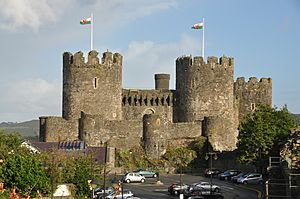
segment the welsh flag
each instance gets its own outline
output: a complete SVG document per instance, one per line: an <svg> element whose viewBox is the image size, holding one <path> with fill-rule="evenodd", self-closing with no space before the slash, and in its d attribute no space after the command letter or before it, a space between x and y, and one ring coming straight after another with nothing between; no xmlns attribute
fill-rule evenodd
<svg viewBox="0 0 300 199"><path fill-rule="evenodd" d="M84 19L80 21L81 26L82 25L91 24L92 23L92 19L90 18L86 18L88 19Z"/></svg>
<svg viewBox="0 0 300 199"><path fill-rule="evenodd" d="M192 29L203 29L204 25L204 23L202 22L200 23L194 24L192 27Z"/></svg>

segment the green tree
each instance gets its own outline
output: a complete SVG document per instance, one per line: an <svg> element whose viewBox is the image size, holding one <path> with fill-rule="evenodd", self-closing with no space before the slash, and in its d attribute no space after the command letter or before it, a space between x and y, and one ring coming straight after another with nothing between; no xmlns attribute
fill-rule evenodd
<svg viewBox="0 0 300 199"><path fill-rule="evenodd" d="M16 186L18 190L19 190L21 194L25 194L26 192L33 193L32 196L38 190L44 190L47 185L49 181L44 170L42 163L36 155L32 154L28 151L24 150L23 151L19 150L17 154L12 152L6 159L0 168L0 177L4 182L7 188L8 187Z"/></svg>
<svg viewBox="0 0 300 199"><path fill-rule="evenodd" d="M295 121L291 114L288 111L287 107L285 106L281 109L273 108L266 106L260 106L256 111L248 115L245 120L241 123L240 128L238 148L240 152L239 160L243 163L252 163L263 172L263 170L266 166L267 162L269 156L279 156L279 150L281 146L289 134L291 128L293 128L296 126Z"/></svg>
<svg viewBox="0 0 300 199"><path fill-rule="evenodd" d="M171 165L182 168L183 167L187 167L197 156L195 151L187 148L181 147L182 148L168 149L164 155L164 159Z"/></svg>
<svg viewBox="0 0 300 199"><path fill-rule="evenodd" d="M16 151L20 148L21 142L21 136L17 133L12 133L8 134L4 132L4 131L0 129L0 159L5 160L8 156L8 155L14 151Z"/></svg>

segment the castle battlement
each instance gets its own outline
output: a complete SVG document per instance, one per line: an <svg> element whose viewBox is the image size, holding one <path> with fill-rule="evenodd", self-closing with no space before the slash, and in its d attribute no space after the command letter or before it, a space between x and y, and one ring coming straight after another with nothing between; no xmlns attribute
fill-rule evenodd
<svg viewBox="0 0 300 199"><path fill-rule="evenodd" d="M134 90L128 89L130 90L123 90L122 99L122 105L125 106L172 106L173 104L172 99L173 101L173 94L171 91L153 90Z"/></svg>
<svg viewBox="0 0 300 199"><path fill-rule="evenodd" d="M176 59L176 65L180 65L183 67L199 68L200 67L202 69L209 69L213 70L218 68L219 69L224 68L225 70L228 68L232 68L233 70L234 62L234 58L228 57L223 56L218 59L218 58L214 56L210 56L207 58L207 62L205 62L202 56L197 56L193 58L190 54L190 56L183 56Z"/></svg>
<svg viewBox="0 0 300 199"><path fill-rule="evenodd" d="M262 78L258 80L258 78L256 77L250 77L248 81L245 81L245 77L238 77L236 80L235 84L239 86L247 87L249 86L253 87L251 86L271 86L272 84L272 79L270 78Z"/></svg>
<svg viewBox="0 0 300 199"><path fill-rule="evenodd" d="M88 57L86 61L83 52L80 51L76 53L73 56L73 54L69 52L65 52L63 55L63 60L64 66L68 66L85 67L95 67L100 65L102 65L100 64L109 66L113 64L122 65L122 55L118 53L113 53L108 51L103 53L103 55L101 59L101 63L100 63L98 55L99 54L97 51L93 50L88 53Z"/></svg>

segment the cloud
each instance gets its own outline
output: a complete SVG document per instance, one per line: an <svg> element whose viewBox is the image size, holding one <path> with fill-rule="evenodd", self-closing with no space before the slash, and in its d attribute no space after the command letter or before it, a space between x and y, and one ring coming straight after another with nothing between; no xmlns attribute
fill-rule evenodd
<svg viewBox="0 0 300 199"><path fill-rule="evenodd" d="M181 39L178 43L174 42L166 43L154 43L153 41L131 42L127 49L124 53L123 72L124 86L127 88L154 88L154 73L167 73L171 74L171 78L170 87L174 89L175 69L175 61L178 56L184 55L188 52L194 52L198 55L197 51L199 48L199 41L194 38L187 35L182 35Z"/></svg>
<svg viewBox="0 0 300 199"><path fill-rule="evenodd" d="M122 0L109 0L111 1L103 0L86 1L76 0L36 0L0 0L0 28L12 31L15 31L22 28L28 28L36 31L43 25L55 22L67 16L68 17L72 14L74 10L81 10L78 12L84 15L93 11L97 14L96 20L105 25L111 27L116 27L120 24L125 24L142 16L146 16L160 10L164 10L177 5L175 0L166 0L162 2L158 0L147 1L133 0L124 1Z"/></svg>
<svg viewBox="0 0 300 199"><path fill-rule="evenodd" d="M2 0L0 3L0 24L2 29L15 30L19 28L26 27L36 30L44 23L53 22L57 20L60 16L65 8L69 4L70 0L63 0L65 1L58 0L54 0L50 1L46 0Z"/></svg>
<svg viewBox="0 0 300 199"><path fill-rule="evenodd" d="M9 84L5 89L1 87L1 92L2 96L0 99L0 108L1 112L0 121L23 121L25 120L36 119L40 116L45 114L50 115L56 115L60 114L61 110L61 84L59 81L51 82L41 79L28 79L23 81L15 82L13 84Z"/></svg>

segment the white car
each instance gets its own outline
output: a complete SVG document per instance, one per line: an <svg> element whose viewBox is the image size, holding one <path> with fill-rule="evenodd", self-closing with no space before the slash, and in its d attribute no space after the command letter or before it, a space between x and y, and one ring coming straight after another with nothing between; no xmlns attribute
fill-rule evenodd
<svg viewBox="0 0 300 199"><path fill-rule="evenodd" d="M141 183L145 182L145 177L139 174L135 173L127 173L126 175L125 173L124 182L128 183L133 182L141 182Z"/></svg>
<svg viewBox="0 0 300 199"><path fill-rule="evenodd" d="M133 197L133 193L130 191L124 191L123 194L123 198L122 196L122 192L119 193L113 192L109 194L104 198L108 199L123 199L121 198L126 199L128 199Z"/></svg>
<svg viewBox="0 0 300 199"><path fill-rule="evenodd" d="M194 183L190 186L190 190L200 189L202 190L209 191L211 190L215 192L220 192L220 187L216 185L213 185L212 183L212 185L208 182L196 182L198 183Z"/></svg>

